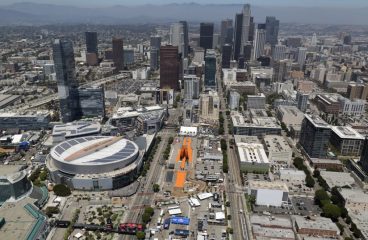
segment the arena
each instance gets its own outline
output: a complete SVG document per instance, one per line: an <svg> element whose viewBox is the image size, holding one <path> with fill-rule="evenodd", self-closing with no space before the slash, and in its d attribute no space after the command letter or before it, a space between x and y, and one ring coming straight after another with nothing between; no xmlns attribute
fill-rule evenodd
<svg viewBox="0 0 368 240"><path fill-rule="evenodd" d="M47 159L47 166L50 172L51 179L56 183L63 183L74 189L85 190L109 190L123 187L134 181L138 174L143 162L143 157L146 147L121 137L101 136L88 136L68 140L61 143L52 148Z"/></svg>

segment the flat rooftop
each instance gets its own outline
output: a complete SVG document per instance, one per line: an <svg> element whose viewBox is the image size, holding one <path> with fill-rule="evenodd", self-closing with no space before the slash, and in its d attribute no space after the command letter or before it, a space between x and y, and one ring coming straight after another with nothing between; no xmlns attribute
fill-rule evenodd
<svg viewBox="0 0 368 240"><path fill-rule="evenodd" d="M326 128L326 129L330 128L330 125L324 121L321 117L315 115L311 115L305 114L305 118L306 118L317 128Z"/></svg>
<svg viewBox="0 0 368 240"><path fill-rule="evenodd" d="M263 181L251 180L253 181L249 181L249 188L252 189L265 189L274 190L278 190L282 191L287 192L289 191L287 185L283 182L276 181L272 182L267 181Z"/></svg>
<svg viewBox="0 0 368 240"><path fill-rule="evenodd" d="M65 135L66 138L71 137L83 135L87 135L96 134L100 133L101 129L101 124L97 122L77 121L79 122L66 123L68 124L55 125L53 129L52 135L66 134Z"/></svg>
<svg viewBox="0 0 368 240"><path fill-rule="evenodd" d="M355 182L354 178L352 177L350 173L346 172L338 172L324 171L320 171L320 174L323 179L324 179L330 188L337 186L338 187L349 186L351 186L356 183Z"/></svg>
<svg viewBox="0 0 368 240"><path fill-rule="evenodd" d="M357 131L350 127L346 126L331 126L332 131L341 138L344 139L365 140L363 139L365 139L363 135L359 134Z"/></svg>
<svg viewBox="0 0 368 240"><path fill-rule="evenodd" d="M242 163L266 163L266 164L270 163L262 144L252 143L238 143L237 146L241 164Z"/></svg>
<svg viewBox="0 0 368 240"><path fill-rule="evenodd" d="M314 217L310 220L309 221L306 217L300 216L295 216L297 215L293 216L292 217L295 221L299 229L309 229L328 230L335 231L339 233L339 230L335 223L333 223L331 219L322 217Z"/></svg>
<svg viewBox="0 0 368 240"><path fill-rule="evenodd" d="M345 200L349 200L349 202L356 203L368 203L368 194L359 189L352 189L342 188L340 191L340 193Z"/></svg>
<svg viewBox="0 0 368 240"><path fill-rule="evenodd" d="M289 145L283 136L273 135L266 135L264 138L265 145L268 151L273 152L288 152L292 151Z"/></svg>

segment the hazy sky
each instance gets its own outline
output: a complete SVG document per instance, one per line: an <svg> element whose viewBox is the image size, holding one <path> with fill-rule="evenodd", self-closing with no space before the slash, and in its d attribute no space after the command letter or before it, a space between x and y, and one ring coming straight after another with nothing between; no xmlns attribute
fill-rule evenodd
<svg viewBox="0 0 368 240"><path fill-rule="evenodd" d="M266 5L299 6L322 6L357 7L368 7L368 0L247 0L245 1L233 0L171 0L0 0L0 5L5 5L18 2L27 2L44 3L64 5L87 6L109 6L118 4L125 5L131 5L148 4L146 3L155 4L178 3L186 3L190 2L201 3L205 4L208 3L224 4L233 3L250 3L256 5Z"/></svg>

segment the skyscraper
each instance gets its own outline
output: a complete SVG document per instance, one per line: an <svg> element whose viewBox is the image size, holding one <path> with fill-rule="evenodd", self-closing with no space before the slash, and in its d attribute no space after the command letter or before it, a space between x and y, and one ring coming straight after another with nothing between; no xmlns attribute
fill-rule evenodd
<svg viewBox="0 0 368 240"><path fill-rule="evenodd" d="M242 30L243 14L236 14L235 20L234 37L234 49L233 56L234 60L238 60L242 50L241 48Z"/></svg>
<svg viewBox="0 0 368 240"><path fill-rule="evenodd" d="M200 26L200 47L204 48L205 50L210 49L212 49L213 45L213 40L214 24L212 23L201 23Z"/></svg>
<svg viewBox="0 0 368 240"><path fill-rule="evenodd" d="M241 50L242 50L249 40L250 27L251 9L250 4L245 4L243 7L242 16L243 14L242 21L242 31L241 46Z"/></svg>
<svg viewBox="0 0 368 240"><path fill-rule="evenodd" d="M150 43L150 68L154 70L157 70L159 66L159 52L161 44L161 37L159 36L151 36Z"/></svg>
<svg viewBox="0 0 368 240"><path fill-rule="evenodd" d="M180 89L179 88L179 81L180 65L180 61L178 51L178 47L170 45L166 45L168 46L161 46L160 51L160 88L163 89L168 88L176 90Z"/></svg>
<svg viewBox="0 0 368 240"><path fill-rule="evenodd" d="M183 58L187 58L188 57L189 47L189 40L188 29L188 25L186 21L181 21L179 22L183 25L184 41L184 45Z"/></svg>
<svg viewBox="0 0 368 240"><path fill-rule="evenodd" d="M86 60L88 65L93 66L98 64L98 57L97 38L97 32L85 32L86 51Z"/></svg>
<svg viewBox="0 0 368 240"><path fill-rule="evenodd" d="M309 95L309 94L301 92L298 91L296 97L297 106L300 111L305 112L306 112L308 103Z"/></svg>
<svg viewBox="0 0 368 240"><path fill-rule="evenodd" d="M184 75L184 99L187 100L198 99L199 97L199 78L195 75Z"/></svg>
<svg viewBox="0 0 368 240"><path fill-rule="evenodd" d="M317 40L318 42L317 37L316 33L314 33L311 40L311 46L317 46Z"/></svg>
<svg viewBox="0 0 368 240"><path fill-rule="evenodd" d="M180 54L184 55L185 44L184 41L184 27L182 23L175 23L171 25L170 30L170 44L178 47L178 50Z"/></svg>
<svg viewBox="0 0 368 240"><path fill-rule="evenodd" d="M87 88L80 88L78 89L78 93L81 111L82 115L86 117L98 117L102 118L105 117L105 109L104 92L104 88L102 87L91 87Z"/></svg>
<svg viewBox="0 0 368 240"><path fill-rule="evenodd" d="M112 43L112 50L113 60L115 67L116 71L120 71L124 69L124 56L123 39L121 38L113 38Z"/></svg>
<svg viewBox="0 0 368 240"><path fill-rule="evenodd" d="M266 34L265 30L261 28L262 29L257 28L255 32L255 38L253 42L253 54L252 59L255 60L259 57L263 55L264 51L264 47L266 40Z"/></svg>
<svg viewBox="0 0 368 240"><path fill-rule="evenodd" d="M365 172L368 173L368 137L366 137L364 141L363 148L360 159L360 162L359 162Z"/></svg>
<svg viewBox="0 0 368 240"><path fill-rule="evenodd" d="M317 116L311 116L306 114L302 124L299 142L307 154L312 158L324 158L327 156L328 146L329 141L331 132L330 126L323 120Z"/></svg>
<svg viewBox="0 0 368 240"><path fill-rule="evenodd" d="M289 62L288 60L282 59L284 60L274 61L273 68L273 82L284 82L284 79L286 75L287 71L287 66Z"/></svg>
<svg viewBox="0 0 368 240"><path fill-rule="evenodd" d="M307 48L301 47L299 47L298 50L298 56L297 60L299 65L301 69L303 69L305 62L306 58Z"/></svg>
<svg viewBox="0 0 368 240"><path fill-rule="evenodd" d="M230 19L224 19L226 20L222 20L221 25L221 37L220 42L221 46L225 45L226 44L231 44L232 42L233 21Z"/></svg>
<svg viewBox="0 0 368 240"><path fill-rule="evenodd" d="M266 19L266 43L268 43L272 46L276 45L278 42L279 23L279 20L272 16L267 16Z"/></svg>
<svg viewBox="0 0 368 240"><path fill-rule="evenodd" d="M205 88L216 88L216 55L214 50L212 49L208 49L205 56L205 69L204 74L205 72L204 81Z"/></svg>
<svg viewBox="0 0 368 240"><path fill-rule="evenodd" d="M85 37L87 53L95 53L96 55L98 54L97 37L97 32L85 32Z"/></svg>
<svg viewBox="0 0 368 240"><path fill-rule="evenodd" d="M230 68L230 62L231 58L232 46L230 44L226 44L222 46L222 68Z"/></svg>
<svg viewBox="0 0 368 240"><path fill-rule="evenodd" d="M250 42L253 42L254 38L254 34L255 28L254 18L252 17L250 17L250 25L249 32L249 36L248 38Z"/></svg>
<svg viewBox="0 0 368 240"><path fill-rule="evenodd" d="M274 61L277 61L282 60L286 58L286 49L287 49L285 45L275 45L272 49L272 57Z"/></svg>
<svg viewBox="0 0 368 240"><path fill-rule="evenodd" d="M73 45L71 41L62 40L56 39L53 45L53 56L56 75L58 88L58 92L60 103L60 115L62 122L66 123L74 120L79 118L81 114L80 109L78 94L78 83L76 79L75 68L75 61L74 56Z"/></svg>

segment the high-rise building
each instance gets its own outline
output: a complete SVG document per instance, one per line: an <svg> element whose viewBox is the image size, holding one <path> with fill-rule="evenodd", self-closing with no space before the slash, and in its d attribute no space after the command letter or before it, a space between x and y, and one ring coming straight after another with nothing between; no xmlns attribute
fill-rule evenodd
<svg viewBox="0 0 368 240"><path fill-rule="evenodd" d="M116 71L120 71L124 69L124 54L123 39L121 38L113 38L112 43L112 50L113 60L115 67Z"/></svg>
<svg viewBox="0 0 368 240"><path fill-rule="evenodd" d="M251 43L252 42L248 42L244 47L242 57L243 55L244 60L246 61L250 61L252 56L252 51L253 47Z"/></svg>
<svg viewBox="0 0 368 240"><path fill-rule="evenodd" d="M161 37L156 35L157 36L151 36L150 39L150 47L153 48L160 49L161 45Z"/></svg>
<svg viewBox="0 0 368 240"><path fill-rule="evenodd" d="M311 40L311 46L317 46L317 42L318 42L316 33L314 33Z"/></svg>
<svg viewBox="0 0 368 240"><path fill-rule="evenodd" d="M250 25L249 32L249 36L248 38L250 42L253 42L254 38L254 34L255 28L254 18L252 17L250 17Z"/></svg>
<svg viewBox="0 0 368 240"><path fill-rule="evenodd" d="M272 49L272 57L274 61L277 61L282 60L286 58L286 51L287 49L285 45L283 45L277 44L279 45L275 45Z"/></svg>
<svg viewBox="0 0 368 240"><path fill-rule="evenodd" d="M221 21L221 29L220 31L221 37L220 41L221 45L222 46L226 44L231 44L232 42L233 23L234 22L230 19L226 19Z"/></svg>
<svg viewBox="0 0 368 240"><path fill-rule="evenodd" d="M273 65L273 82L284 82L285 77L288 71L289 60L284 59L283 60L275 61Z"/></svg>
<svg viewBox="0 0 368 240"><path fill-rule="evenodd" d="M302 39L299 37L289 37L286 42L288 47L296 48L301 47L302 43Z"/></svg>
<svg viewBox="0 0 368 240"><path fill-rule="evenodd" d="M53 45L53 56L56 75L58 88L58 92L60 103L60 115L61 119L64 123L72 121L79 118L81 114L80 109L78 94L78 83L76 78L75 67L75 63L73 45L71 41L62 40L56 39Z"/></svg>
<svg viewBox="0 0 368 240"><path fill-rule="evenodd" d="M230 68L231 54L232 50L232 46L230 44L226 44L222 46L222 68Z"/></svg>
<svg viewBox="0 0 368 240"><path fill-rule="evenodd" d="M352 83L348 85L347 94L347 95L351 100L355 99L359 99L366 100L368 96L368 85L366 84L365 84Z"/></svg>
<svg viewBox="0 0 368 240"><path fill-rule="evenodd" d="M187 100L198 99L200 91L199 92L200 87L200 83L199 78L195 75L184 75L184 99Z"/></svg>
<svg viewBox="0 0 368 240"><path fill-rule="evenodd" d="M171 25L170 30L170 44L178 47L179 54L182 54L183 57L184 53L185 46L184 37L184 27L182 23L175 23Z"/></svg>
<svg viewBox="0 0 368 240"><path fill-rule="evenodd" d="M214 24L212 23L201 23L200 26L200 47L204 48L205 50L214 48L213 47L213 42Z"/></svg>
<svg viewBox="0 0 368 240"><path fill-rule="evenodd" d="M235 110L239 108L240 94L238 92L234 91L230 91L229 98L229 107L231 110Z"/></svg>
<svg viewBox="0 0 368 240"><path fill-rule="evenodd" d="M360 162L359 162L365 172L368 173L368 137L366 137L363 144L363 148L360 159Z"/></svg>
<svg viewBox="0 0 368 240"><path fill-rule="evenodd" d="M272 16L267 16L266 19L266 43L268 43L272 46L276 45L278 42L279 23L279 20Z"/></svg>
<svg viewBox="0 0 368 240"><path fill-rule="evenodd" d="M161 37L159 36L151 36L150 41L150 68L154 70L157 70L159 66L159 52L161 45Z"/></svg>
<svg viewBox="0 0 368 240"><path fill-rule="evenodd" d="M304 112L307 110L309 95L308 93L299 92L298 90L296 97L297 106L300 111Z"/></svg>
<svg viewBox="0 0 368 240"><path fill-rule="evenodd" d="M255 32L255 38L253 42L253 54L252 59L255 60L259 57L263 55L264 51L264 47L266 40L266 33L264 29L261 29L257 28Z"/></svg>
<svg viewBox="0 0 368 240"><path fill-rule="evenodd" d="M98 54L97 37L97 32L85 32L85 37L87 53L95 53L96 55Z"/></svg>
<svg viewBox="0 0 368 240"><path fill-rule="evenodd" d="M324 120L317 116L311 116L306 114L302 124L299 142L307 154L312 158L325 158L327 155L329 141L331 133L330 127Z"/></svg>
<svg viewBox="0 0 368 240"><path fill-rule="evenodd" d="M204 75L205 73L204 80L204 84L205 88L216 88L216 55L214 50L212 49L208 49L205 56L205 68Z"/></svg>
<svg viewBox="0 0 368 240"><path fill-rule="evenodd" d="M352 41L352 38L350 34L346 35L345 35L343 39L343 44L348 45L350 45Z"/></svg>
<svg viewBox="0 0 368 240"><path fill-rule="evenodd" d="M299 47L298 50L298 56L297 60L299 65L301 69L303 69L305 62L306 58L307 48L301 47Z"/></svg>
<svg viewBox="0 0 368 240"><path fill-rule="evenodd" d="M245 45L246 45L249 40L250 27L251 9L250 4L245 4L243 7L242 16L243 14L242 21L242 31L241 46L241 50L243 50Z"/></svg>
<svg viewBox="0 0 368 240"><path fill-rule="evenodd" d="M105 107L104 92L104 88L102 87L91 87L87 88L80 88L78 89L78 93L81 110L82 115L85 117L97 117L101 118L105 117Z"/></svg>
<svg viewBox="0 0 368 240"><path fill-rule="evenodd" d="M233 56L234 60L238 60L238 59L240 55L243 50L241 47L242 31L243 14L236 14L235 20L234 37L234 49Z"/></svg>
<svg viewBox="0 0 368 240"><path fill-rule="evenodd" d="M189 47L189 38L188 27L188 23L185 21L181 21L178 23L181 23L183 27L184 41L184 49L182 55L183 53L183 58L187 58L188 57Z"/></svg>
<svg viewBox="0 0 368 240"><path fill-rule="evenodd" d="M170 89L177 90L179 89L179 85L180 63L180 58L178 52L178 47L170 45L166 45L168 46L161 46L160 51L160 87L161 89L165 89L169 88Z"/></svg>

